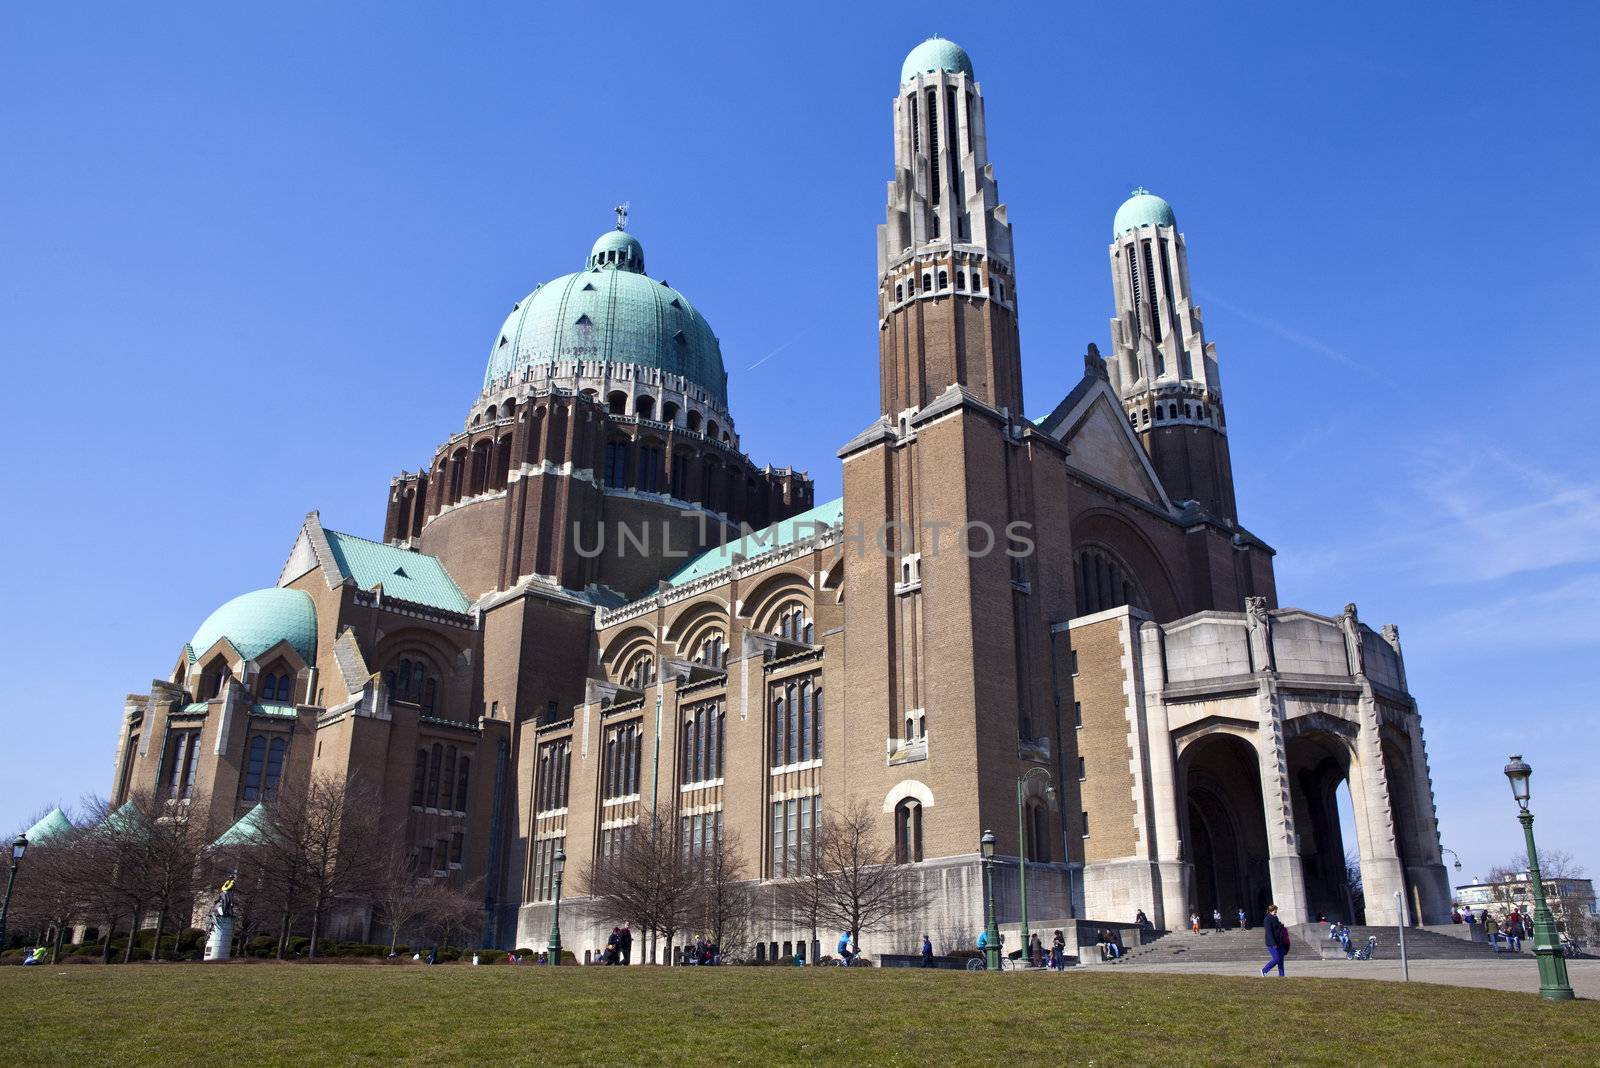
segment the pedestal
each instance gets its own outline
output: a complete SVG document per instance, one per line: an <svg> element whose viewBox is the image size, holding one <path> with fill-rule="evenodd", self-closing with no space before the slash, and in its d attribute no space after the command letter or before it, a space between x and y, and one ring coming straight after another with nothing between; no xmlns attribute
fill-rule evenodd
<svg viewBox="0 0 1600 1068"><path fill-rule="evenodd" d="M230 959L235 926L234 917L213 917L213 925L207 939L203 960L208 961L218 961Z"/></svg>

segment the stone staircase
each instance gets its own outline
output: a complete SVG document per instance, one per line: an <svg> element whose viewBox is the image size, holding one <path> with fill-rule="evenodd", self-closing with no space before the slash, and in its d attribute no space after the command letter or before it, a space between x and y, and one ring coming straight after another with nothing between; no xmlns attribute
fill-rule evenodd
<svg viewBox="0 0 1600 1068"><path fill-rule="evenodd" d="M1145 945L1130 949L1119 959L1110 963L1123 966L1141 964L1265 962L1267 955L1261 930L1255 926L1247 930L1203 931L1198 935L1186 930L1169 933ZM1511 960L1520 955L1508 953L1495 954L1489 946L1418 928L1406 929L1407 956L1414 960L1468 959L1475 960ZM1298 925L1290 929L1293 942L1289 959L1345 959L1341 946L1327 938L1325 925ZM1379 939L1372 960L1399 960L1396 928L1390 927L1351 927L1352 948L1363 946L1370 934ZM1088 945L1086 952L1093 953L1093 947Z"/></svg>

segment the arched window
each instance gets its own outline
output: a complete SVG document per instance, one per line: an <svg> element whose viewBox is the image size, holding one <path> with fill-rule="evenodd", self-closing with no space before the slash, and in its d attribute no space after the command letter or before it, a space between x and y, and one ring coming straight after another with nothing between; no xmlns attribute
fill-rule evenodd
<svg viewBox="0 0 1600 1068"><path fill-rule="evenodd" d="M948 272L942 269L938 271L938 288L942 290L948 287Z"/></svg>
<svg viewBox="0 0 1600 1068"><path fill-rule="evenodd" d="M786 764L786 740L788 736L788 706L784 690L778 689L774 700L773 725L773 744L772 763L774 767Z"/></svg>
<svg viewBox="0 0 1600 1068"><path fill-rule="evenodd" d="M686 419L687 429L697 433L700 431L702 423L702 416L698 411L690 410L687 415Z"/></svg>
<svg viewBox="0 0 1600 1068"><path fill-rule="evenodd" d="M635 414L642 418L653 419L655 411L655 401L653 397L646 395L640 395L635 400Z"/></svg>
<svg viewBox="0 0 1600 1068"><path fill-rule="evenodd" d="M276 694L276 700L280 702L286 702L290 700L292 696L292 676L287 673L279 675L277 683Z"/></svg>
<svg viewBox="0 0 1600 1068"><path fill-rule="evenodd" d="M428 764L428 751L424 748L419 748L416 754L411 803L412 807L421 808L424 804Z"/></svg>
<svg viewBox="0 0 1600 1068"><path fill-rule="evenodd" d="M628 446L626 440L613 440L606 444L604 479L606 486L619 487L625 486Z"/></svg>
<svg viewBox="0 0 1600 1068"><path fill-rule="evenodd" d="M659 492L662 461L662 448L658 443L650 442L641 445L639 452L639 467L637 487L641 492L653 493Z"/></svg>
<svg viewBox="0 0 1600 1068"><path fill-rule="evenodd" d="M923 858L923 828L922 803L914 798L906 798L897 804L895 810L895 832L896 862L902 864L920 862Z"/></svg>
<svg viewBox="0 0 1600 1068"><path fill-rule="evenodd" d="M958 290L965 290L966 286L966 275L964 271L958 270L955 274L955 288Z"/></svg>
<svg viewBox="0 0 1600 1068"><path fill-rule="evenodd" d="M258 735L250 740L247 753L246 770L243 792L243 801L256 801L260 799L262 778L266 759L267 741L264 736Z"/></svg>
<svg viewBox="0 0 1600 1068"><path fill-rule="evenodd" d="M455 745L450 745L445 748L440 779L439 793L435 807L443 811L451 811L455 782L457 751Z"/></svg>
<svg viewBox="0 0 1600 1068"><path fill-rule="evenodd" d="M464 755L460 759L458 765L455 790L456 792L455 811L462 813L467 812L467 805L469 786L470 759Z"/></svg>
<svg viewBox="0 0 1600 1068"><path fill-rule="evenodd" d="M627 393L620 391L614 391L608 394L607 401L609 414L620 416L626 414L627 400Z"/></svg>
<svg viewBox="0 0 1600 1068"><path fill-rule="evenodd" d="M813 759L813 746L816 730L812 683L804 680L799 687L799 699L801 712L800 723L799 759L805 761Z"/></svg>
<svg viewBox="0 0 1600 1068"><path fill-rule="evenodd" d="M281 780L287 745L287 740L281 736L271 739L268 749L263 786L263 798L270 799L274 796Z"/></svg>
<svg viewBox="0 0 1600 1068"><path fill-rule="evenodd" d="M260 698L265 701L271 701L275 699L277 683L277 675L270 672L262 676L259 691Z"/></svg>
<svg viewBox="0 0 1600 1068"><path fill-rule="evenodd" d="M1136 577L1122 560L1103 546L1092 545L1078 551L1075 570L1077 614L1082 616L1125 605L1131 605L1142 610L1148 610L1148 602Z"/></svg>
<svg viewBox="0 0 1600 1068"><path fill-rule="evenodd" d="M412 664L409 658L402 658L398 663L394 686L394 695L398 700L408 701L412 699L411 685L412 673Z"/></svg>
<svg viewBox="0 0 1600 1068"><path fill-rule="evenodd" d="M924 272L922 276L921 287L924 292L928 291L932 289L932 272Z"/></svg>
<svg viewBox="0 0 1600 1068"><path fill-rule="evenodd" d="M1024 827L1026 838L1025 846L1027 859L1036 862L1047 862L1052 859L1052 852L1048 829L1049 825L1048 812L1036 797L1027 801L1025 809Z"/></svg>
<svg viewBox="0 0 1600 1068"><path fill-rule="evenodd" d="M706 436L714 441L719 439L719 427L715 420L708 420L706 426Z"/></svg>
<svg viewBox="0 0 1600 1068"><path fill-rule="evenodd" d="M894 292L894 298L896 303L903 301L903 286L900 284L896 284Z"/></svg>
<svg viewBox="0 0 1600 1068"><path fill-rule="evenodd" d="M425 804L433 802L437 797L440 779L443 746L439 743L435 743L431 746L429 761L429 775L427 787L424 794Z"/></svg>
<svg viewBox="0 0 1600 1068"><path fill-rule="evenodd" d="M435 710L437 682L434 678L430 677L424 680L420 704L422 712L432 714Z"/></svg>

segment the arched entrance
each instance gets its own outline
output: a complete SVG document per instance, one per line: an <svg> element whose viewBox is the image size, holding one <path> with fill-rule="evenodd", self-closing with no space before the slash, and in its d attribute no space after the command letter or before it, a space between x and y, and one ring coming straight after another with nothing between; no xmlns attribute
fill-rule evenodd
<svg viewBox="0 0 1600 1068"><path fill-rule="evenodd" d="M1347 877L1346 851L1338 808L1338 790L1348 780L1352 749L1344 736L1356 728L1330 716L1290 721L1286 728L1285 748L1292 802L1309 917L1324 916L1354 923L1364 922L1361 907Z"/></svg>
<svg viewBox="0 0 1600 1068"><path fill-rule="evenodd" d="M1191 868L1190 906L1209 924L1213 910L1219 910L1230 923L1239 907L1257 919L1272 899L1265 817L1256 751L1246 740L1227 733L1212 733L1189 744L1181 758L1184 793L1183 822L1184 855Z"/></svg>

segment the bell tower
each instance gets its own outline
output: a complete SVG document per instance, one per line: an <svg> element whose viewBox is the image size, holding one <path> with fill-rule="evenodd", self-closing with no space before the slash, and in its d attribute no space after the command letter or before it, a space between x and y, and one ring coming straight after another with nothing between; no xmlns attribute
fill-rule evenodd
<svg viewBox="0 0 1600 1068"><path fill-rule="evenodd" d="M988 405L1020 419L1022 398L1011 231L987 155L983 99L968 55L955 43L936 37L922 43L906 57L893 107L895 178L889 183L885 223L878 228L881 407L888 416L925 406L955 383Z"/></svg>
<svg viewBox="0 0 1600 1068"><path fill-rule="evenodd" d="M1111 320L1112 355L1107 362L1110 380L1165 489L1174 501L1193 500L1226 523L1236 524L1237 516L1215 344L1205 341L1201 309L1193 304L1184 235L1177 231L1172 207L1163 199L1139 187L1116 212L1109 252L1117 315Z"/></svg>

